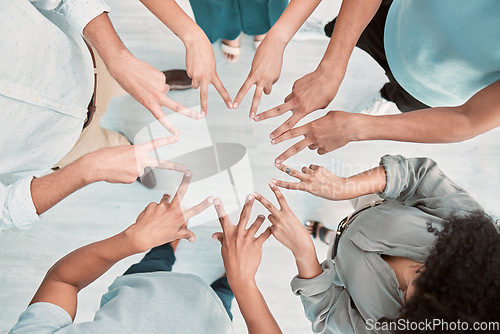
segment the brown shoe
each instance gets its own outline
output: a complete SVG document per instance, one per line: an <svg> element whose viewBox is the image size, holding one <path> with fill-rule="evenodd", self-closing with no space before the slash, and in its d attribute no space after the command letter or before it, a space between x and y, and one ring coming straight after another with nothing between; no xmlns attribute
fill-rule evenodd
<svg viewBox="0 0 500 334"><path fill-rule="evenodd" d="M191 88L192 88L192 81L185 70L181 70L178 69L174 70L163 71L166 77L166 84L170 85L170 90L185 90Z"/></svg>

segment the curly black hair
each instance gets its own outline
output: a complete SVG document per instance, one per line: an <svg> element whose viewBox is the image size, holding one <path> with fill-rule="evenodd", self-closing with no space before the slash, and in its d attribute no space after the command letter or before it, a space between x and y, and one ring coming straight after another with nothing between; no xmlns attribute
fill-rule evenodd
<svg viewBox="0 0 500 334"><path fill-rule="evenodd" d="M425 263L424 270L415 282L415 295L407 301L394 323L405 323L422 324L418 329L418 333L470 333L475 331L480 332L499 332L500 314L500 235L498 227L491 217L480 211L464 216L451 215L445 222L443 228L440 232L429 224L428 231L437 234L437 240L430 254ZM417 332L406 327L396 326L394 333ZM422 325L431 322L439 323L438 327L424 326ZM480 328L476 328L474 323L482 323ZM491 322L491 327L484 327Z"/></svg>

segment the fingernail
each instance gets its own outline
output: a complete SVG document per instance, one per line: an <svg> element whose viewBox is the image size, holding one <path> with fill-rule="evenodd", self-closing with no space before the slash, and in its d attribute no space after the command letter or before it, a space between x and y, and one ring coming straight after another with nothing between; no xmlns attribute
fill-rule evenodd
<svg viewBox="0 0 500 334"><path fill-rule="evenodd" d="M192 172L191 170L186 170L184 174L188 177L191 177L193 173Z"/></svg>
<svg viewBox="0 0 500 334"><path fill-rule="evenodd" d="M281 160L280 159L277 159L276 158L275 163L279 165L281 162Z"/></svg>
<svg viewBox="0 0 500 334"><path fill-rule="evenodd" d="M273 179L271 182L274 184L277 184L277 180Z"/></svg>
<svg viewBox="0 0 500 334"><path fill-rule="evenodd" d="M271 142L273 145L276 144L276 140L274 138Z"/></svg>
<svg viewBox="0 0 500 334"><path fill-rule="evenodd" d="M259 117L258 115L254 117L255 122L256 121L259 121L260 119L260 115Z"/></svg>
<svg viewBox="0 0 500 334"><path fill-rule="evenodd" d="M254 119L255 115L255 113L250 113L250 118L253 119Z"/></svg>
<svg viewBox="0 0 500 334"><path fill-rule="evenodd" d="M237 109L239 105L239 103L238 102L234 102L233 105L233 109Z"/></svg>
<svg viewBox="0 0 500 334"><path fill-rule="evenodd" d="M246 198L247 203L248 202L254 199L254 195L253 194L249 194Z"/></svg>
<svg viewBox="0 0 500 334"><path fill-rule="evenodd" d="M277 186L273 183L271 182L270 181L269 185L272 189L273 188Z"/></svg>
<svg viewBox="0 0 500 334"><path fill-rule="evenodd" d="M213 202L215 205L219 205L220 204L220 200L217 198L216 199L215 198Z"/></svg>
<svg viewBox="0 0 500 334"><path fill-rule="evenodd" d="M217 237L214 235L212 237L213 240L218 241Z"/></svg>
<svg viewBox="0 0 500 334"><path fill-rule="evenodd" d="M272 132L270 135L271 140L272 139L276 138L275 137L275 136Z"/></svg>
<svg viewBox="0 0 500 334"><path fill-rule="evenodd" d="M195 241L195 237L190 237L188 240L188 241L193 242Z"/></svg>
<svg viewBox="0 0 500 334"><path fill-rule="evenodd" d="M207 198L207 202L211 204L214 202L214 198L211 196Z"/></svg>
<svg viewBox="0 0 500 334"><path fill-rule="evenodd" d="M259 217L257 218L261 219L265 219L265 216L261 214L257 216Z"/></svg>
<svg viewBox="0 0 500 334"><path fill-rule="evenodd" d="M276 162L274 163L275 167L279 168L280 166L280 164Z"/></svg>
<svg viewBox="0 0 500 334"><path fill-rule="evenodd" d="M233 108L233 103L232 102L228 102L227 105L229 109Z"/></svg>

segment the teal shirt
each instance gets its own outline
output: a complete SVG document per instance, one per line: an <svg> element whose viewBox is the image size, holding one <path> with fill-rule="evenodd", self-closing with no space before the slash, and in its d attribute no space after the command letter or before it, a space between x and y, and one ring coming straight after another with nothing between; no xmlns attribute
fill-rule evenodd
<svg viewBox="0 0 500 334"><path fill-rule="evenodd" d="M380 196L385 200L382 204L364 211L356 217L340 239L337 255L334 260L328 259L322 263L323 273L312 279L293 278L291 285L295 294L300 295L307 318L312 322L312 328L315 333L369 333L375 322L382 317L395 318L403 305L402 292L393 269L382 259L381 255L406 257L418 262L425 262L435 241L435 235L427 231L427 225L430 221L437 229L450 214L464 215L483 208L469 194L444 175L433 160L426 158L417 158L407 159L401 156L385 155L380 162L385 168L387 176L386 188Z"/></svg>
<svg viewBox="0 0 500 334"><path fill-rule="evenodd" d="M500 0L478 0L468 1L446 0L394 0L387 17L384 38L385 50L388 63L395 78L405 90L418 100L432 107L443 106L457 106L463 104L478 91L500 79Z"/></svg>
<svg viewBox="0 0 500 334"><path fill-rule="evenodd" d="M30 305L25 312L21 314L17 323L9 333L13 334L84 333L93 334L128 333L132 334L169 333L188 334L192 333L223 334L233 333L232 323L220 299L209 285L196 276L185 274L166 272L153 272L127 275L118 277L101 300L101 308L96 312L94 321L74 324L69 314L59 306L43 302Z"/></svg>

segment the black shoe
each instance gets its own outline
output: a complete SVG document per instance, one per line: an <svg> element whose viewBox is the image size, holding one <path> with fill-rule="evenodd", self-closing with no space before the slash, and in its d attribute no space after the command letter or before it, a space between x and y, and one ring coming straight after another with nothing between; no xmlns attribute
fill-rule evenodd
<svg viewBox="0 0 500 334"><path fill-rule="evenodd" d="M170 85L170 90L185 90L191 88L192 88L192 79L188 76L186 71L177 69L178 70L173 70L163 71L166 77L166 84Z"/></svg>
<svg viewBox="0 0 500 334"><path fill-rule="evenodd" d="M324 29L325 35L331 38L334 28L336 22L336 18L325 25Z"/></svg>
<svg viewBox="0 0 500 334"><path fill-rule="evenodd" d="M147 166L144 170L144 174L140 177L137 178L137 181L146 187L150 189L154 188L156 185L156 181L152 168L148 167Z"/></svg>

